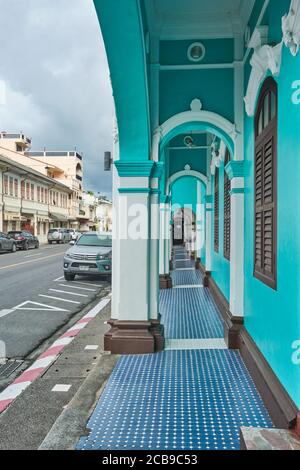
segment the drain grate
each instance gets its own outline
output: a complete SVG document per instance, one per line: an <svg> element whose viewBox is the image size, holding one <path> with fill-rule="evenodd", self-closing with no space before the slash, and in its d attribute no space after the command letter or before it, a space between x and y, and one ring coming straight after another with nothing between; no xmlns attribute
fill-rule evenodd
<svg viewBox="0 0 300 470"><path fill-rule="evenodd" d="M6 379L12 375L16 370L20 368L23 362L21 361L8 360L5 364L0 364L0 379Z"/></svg>

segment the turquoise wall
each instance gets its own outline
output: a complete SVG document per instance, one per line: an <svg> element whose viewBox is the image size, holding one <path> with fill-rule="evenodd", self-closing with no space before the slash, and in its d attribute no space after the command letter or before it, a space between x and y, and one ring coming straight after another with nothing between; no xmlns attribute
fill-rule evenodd
<svg viewBox="0 0 300 470"><path fill-rule="evenodd" d="M232 63L234 59L234 41L232 38L226 39L219 39L203 40L199 39L191 40L177 40L161 41L160 46L160 65L187 65L193 63L189 60L187 52L190 45L195 42L200 42L204 45L206 52L201 64L210 64L218 62L225 63Z"/></svg>
<svg viewBox="0 0 300 470"><path fill-rule="evenodd" d="M172 186L172 205L177 203L180 207L184 207L186 205L190 205L194 213L196 213L197 203L197 182L198 180L194 177L186 176L188 177L183 177L174 182Z"/></svg>
<svg viewBox="0 0 300 470"><path fill-rule="evenodd" d="M191 169L199 172L206 176L206 168L207 152L202 150L169 150L169 160L170 176L174 175L173 174L184 170L185 165L190 165Z"/></svg>
<svg viewBox="0 0 300 470"><path fill-rule="evenodd" d="M222 163L219 169L219 251L217 254L214 249L214 210L212 213L213 220L212 227L212 276L215 281L225 297L229 302L230 294L230 264L228 260L224 257L224 164ZM212 189L214 186L214 177L212 177ZM214 196L213 198L213 204L214 202ZM214 193L213 188L212 191Z"/></svg>
<svg viewBox="0 0 300 470"><path fill-rule="evenodd" d="M293 342L300 339L300 216L300 199L299 195L300 179L300 145L299 138L300 106L292 103L292 83L300 78L300 53L295 59L284 46L280 76L276 79L278 83L278 198L278 224L277 291L272 289L253 277L254 213L254 196L253 192L254 174L254 120L245 115L245 155L246 163L245 222L245 326L296 404L300 408L300 365L293 364L292 357L293 351L292 346ZM279 37L280 19L284 12L288 11L289 1L283 2L274 9L269 9L266 17L272 26L274 38ZM275 23L278 31L273 30ZM271 7L276 5L271 0Z"/></svg>

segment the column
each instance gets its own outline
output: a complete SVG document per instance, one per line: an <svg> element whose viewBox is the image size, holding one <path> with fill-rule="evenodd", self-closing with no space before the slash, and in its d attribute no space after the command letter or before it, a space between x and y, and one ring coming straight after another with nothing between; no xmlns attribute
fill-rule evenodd
<svg viewBox="0 0 300 470"><path fill-rule="evenodd" d="M232 317L240 318L244 316L244 161L231 161L226 167L226 171L231 181L231 232L230 275L230 313Z"/></svg>
<svg viewBox="0 0 300 470"><path fill-rule="evenodd" d="M168 196L164 196L161 198L160 211L160 220L161 224L160 239L160 251L159 256L160 258L159 262L160 270L159 268L160 280L160 289L167 289L172 287L172 280L170 276L170 212L171 210Z"/></svg>

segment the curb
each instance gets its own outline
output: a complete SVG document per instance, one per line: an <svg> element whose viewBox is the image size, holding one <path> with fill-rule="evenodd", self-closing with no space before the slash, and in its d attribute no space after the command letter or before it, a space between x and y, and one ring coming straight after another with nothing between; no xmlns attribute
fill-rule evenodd
<svg viewBox="0 0 300 470"><path fill-rule="evenodd" d="M38 358L34 363L19 376L16 380L0 393L0 415L4 412L13 401L35 380L42 375L49 366L53 364L66 346L70 344L73 340L89 323L95 317L106 307L111 300L111 299L107 297L103 299L82 318L78 321L60 337L42 354Z"/></svg>
<svg viewBox="0 0 300 470"><path fill-rule="evenodd" d="M104 354L99 359L94 369L85 380L65 409L62 412L52 427L37 450L75 450L80 438L88 434L87 424L93 411L112 372L119 358L119 355Z"/></svg>

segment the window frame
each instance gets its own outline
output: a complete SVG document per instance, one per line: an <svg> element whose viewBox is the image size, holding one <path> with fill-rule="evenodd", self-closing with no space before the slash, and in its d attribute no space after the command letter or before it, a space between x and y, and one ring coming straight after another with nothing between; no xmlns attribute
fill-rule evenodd
<svg viewBox="0 0 300 470"><path fill-rule="evenodd" d="M277 177L278 174L277 161L278 123L278 85L272 77L268 77L265 81L261 89L256 110L254 122L254 134L255 138L254 147L254 174L253 178L254 184L254 229L253 252L253 276L272 289L277 290L277 214L278 210ZM272 180L272 202L266 203L264 200L264 190L266 182L265 166L266 162L266 146L272 142L272 164L271 168ZM265 233L264 226L266 213L272 211L271 220L272 224L271 235L271 266L272 272L266 272L265 265ZM259 152L261 152L261 163L262 167L261 172L261 205L257 201L257 165ZM264 112L265 99L269 94L269 121L267 126L259 133L259 122L262 112L262 122L265 123ZM261 255L260 266L256 263L257 257L257 219L260 218L261 229L260 236ZM275 96L275 114L272 120L271 115L272 92Z"/></svg>

